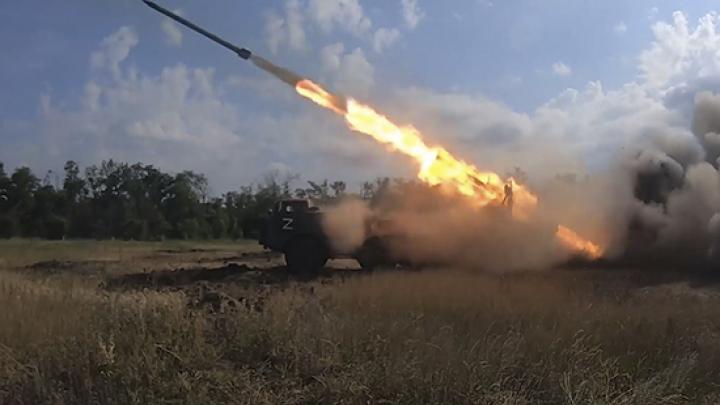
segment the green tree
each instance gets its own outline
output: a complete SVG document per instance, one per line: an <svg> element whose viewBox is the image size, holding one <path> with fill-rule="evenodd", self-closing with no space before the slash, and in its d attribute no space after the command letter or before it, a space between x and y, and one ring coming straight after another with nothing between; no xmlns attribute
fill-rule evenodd
<svg viewBox="0 0 720 405"><path fill-rule="evenodd" d="M62 215L66 204L64 193L57 191L52 185L46 184L39 188L34 193L34 204L30 214L33 218L32 229L32 235L49 239L63 239L67 231L67 219Z"/></svg>
<svg viewBox="0 0 720 405"><path fill-rule="evenodd" d="M65 197L66 204L64 214L67 219L67 236L74 238L87 238L93 236L93 227L95 220L92 209L92 204L89 198L89 186L87 181L82 177L80 169L77 163L73 161L67 161L64 167L63 193Z"/></svg>
<svg viewBox="0 0 720 405"><path fill-rule="evenodd" d="M252 186L244 186L238 191L229 192L224 195L224 206L228 216L228 236L235 239L241 238L245 237L247 230L245 226L247 223L246 218L255 201Z"/></svg>
<svg viewBox="0 0 720 405"><path fill-rule="evenodd" d="M81 170L76 162L68 160L64 166L64 176L61 182L49 171L42 182L26 167L17 168L10 177L6 174L4 165L0 162L0 237L24 236L57 239L66 237L83 238L120 238L141 240L169 238L180 238L184 239L257 237L269 209L279 200L292 197L291 184L297 177L287 176L283 179L276 173L268 174L260 183L229 192L218 198L211 197L206 176L188 170L171 176L150 165L130 164L108 160ZM294 195L300 198L311 198L323 203L343 196L348 190L345 182L325 180L321 182L308 181L308 187L295 189ZM375 198L389 186L389 179L378 179L373 183L366 183L361 194L366 198Z"/></svg>
<svg viewBox="0 0 720 405"><path fill-rule="evenodd" d="M85 180L80 175L80 169L76 162L72 161L67 161L64 167L65 175L63 183L63 190L68 201L72 203L78 203L81 199L85 197L86 187Z"/></svg>
<svg viewBox="0 0 720 405"><path fill-rule="evenodd" d="M13 219L9 214L10 208L10 201L9 203L11 182L4 169L4 164L0 161L0 238L9 238L15 235L15 223Z"/></svg>
<svg viewBox="0 0 720 405"><path fill-rule="evenodd" d="M34 176L30 169L26 167L22 167L16 169L10 178L10 183L8 195L8 202L11 214L15 217L15 223L17 224L20 235L26 237L37 236L34 227L36 225L34 215L35 198L34 194L39 187L39 182L38 178Z"/></svg>
<svg viewBox="0 0 720 405"><path fill-rule="evenodd" d="M211 237L217 239L225 238L228 234L229 229L230 217L226 208L223 204L223 198L214 198L208 203L204 204L205 217L205 221L209 224Z"/></svg>
<svg viewBox="0 0 720 405"><path fill-rule="evenodd" d="M335 198L339 198L345 195L346 190L347 186L345 182L341 181L334 181L330 186L330 187L333 191L334 195Z"/></svg>
<svg viewBox="0 0 720 405"><path fill-rule="evenodd" d="M189 171L185 171L177 174L169 186L167 195L163 202L163 212L170 225L170 236L174 238L187 239L206 237L209 233L209 228L202 215L201 204L201 200L207 190L207 181L204 176Z"/></svg>
<svg viewBox="0 0 720 405"><path fill-rule="evenodd" d="M312 181L308 181L309 188L306 189L307 197L319 202L323 202L328 201L330 197L328 180L324 180L323 182L317 183Z"/></svg>
<svg viewBox="0 0 720 405"><path fill-rule="evenodd" d="M373 183L365 181L362 186L360 195L362 199L366 200L370 200L374 197L375 193L375 189Z"/></svg>
<svg viewBox="0 0 720 405"><path fill-rule="evenodd" d="M125 219L125 214L127 194L123 187L128 174L128 165L110 160L101 162L100 166L91 166L86 169L86 179L88 187L88 193L91 200L89 213L92 221L92 236L98 238L109 238L121 235Z"/></svg>

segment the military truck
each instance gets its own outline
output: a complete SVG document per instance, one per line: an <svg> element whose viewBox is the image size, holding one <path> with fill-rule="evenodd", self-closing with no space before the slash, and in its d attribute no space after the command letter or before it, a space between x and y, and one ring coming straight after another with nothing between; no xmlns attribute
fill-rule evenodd
<svg viewBox="0 0 720 405"><path fill-rule="evenodd" d="M390 244L400 236L393 229L392 221L378 217L369 218L365 224L367 237L362 245L353 252L340 252L336 250L323 229L322 223L323 211L308 200L300 199L279 200L269 211L258 243L270 250L283 253L289 272L296 275L314 275L332 258L355 258L363 269L370 270L378 267L398 264L403 261L391 254Z"/></svg>

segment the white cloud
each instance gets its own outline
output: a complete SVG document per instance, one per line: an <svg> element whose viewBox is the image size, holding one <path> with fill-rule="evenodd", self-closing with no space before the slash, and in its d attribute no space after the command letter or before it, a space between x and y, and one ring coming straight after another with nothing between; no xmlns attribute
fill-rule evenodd
<svg viewBox="0 0 720 405"><path fill-rule="evenodd" d="M95 111L99 109L100 98L102 95L102 89L96 82L90 81L86 83L84 95L84 103L86 108L91 111ZM45 102L43 105L42 111L46 112L50 110L50 106L49 102Z"/></svg>
<svg viewBox="0 0 720 405"><path fill-rule="evenodd" d="M266 13L265 30L267 37L267 42L270 50L274 55L279 51L280 47L286 44L292 49L298 51L306 49L306 36L304 24L304 18L300 2L297 0L288 0L285 4L285 13L283 18L273 11Z"/></svg>
<svg viewBox="0 0 720 405"><path fill-rule="evenodd" d="M656 91L667 91L674 87L687 85L688 79L699 80L707 78L720 76L720 33L718 29L719 18L717 14L708 14L699 19L697 27L693 30L689 26L687 18L682 12L676 11L673 15L673 23L659 22L653 25L653 31L655 39L651 47L640 54L640 67L641 77L645 86Z"/></svg>
<svg viewBox="0 0 720 405"><path fill-rule="evenodd" d="M310 0L308 11L311 18L327 33L339 28L359 36L367 32L372 26L372 22L365 14L363 9L358 0Z"/></svg>
<svg viewBox="0 0 720 405"><path fill-rule="evenodd" d="M624 21L621 21L613 27L613 31L617 34L623 34L627 32L627 26Z"/></svg>
<svg viewBox="0 0 720 405"><path fill-rule="evenodd" d="M329 45L321 49L321 61L325 69L331 71L336 71L340 69L341 65L341 61L342 55L344 51L344 45L340 42L333 44Z"/></svg>
<svg viewBox="0 0 720 405"><path fill-rule="evenodd" d="M562 62L558 61L559 62L555 62L552 66L553 73L559 76L568 76L572 74L572 70L569 66Z"/></svg>
<svg viewBox="0 0 720 405"><path fill-rule="evenodd" d="M518 113L507 106L487 98L459 93L439 93L431 90L415 88L398 92L394 116L397 121L412 123L424 132L426 140L434 144L441 144L460 157L485 169L506 173L518 167L529 173L531 180L540 182L551 179L561 173L587 173L593 165L608 165L616 159L623 147L633 145L645 137L665 135L692 137L683 125L684 119L675 111L668 109L661 99L654 97L637 84L629 84L617 90L605 90L599 82L592 82L583 90L568 89L529 114Z"/></svg>
<svg viewBox="0 0 720 405"><path fill-rule="evenodd" d="M415 29L425 16L425 14L418 5L418 0L401 0L403 15L406 25L411 29Z"/></svg>
<svg viewBox="0 0 720 405"><path fill-rule="evenodd" d="M391 26L379 28L373 31L373 22L366 14L359 0L308 0L303 2L299 0L286 0L284 14L281 15L272 10L266 14L265 28L268 45L272 53L277 53L280 48L286 44L292 49L301 50L306 48L307 33L319 32L328 35L332 35L339 31L346 32L359 39L369 41L376 53L381 53L392 46L399 40L401 33L399 29ZM419 8L416 0L402 0L403 17L408 27L413 28L424 18L424 14Z"/></svg>
<svg viewBox="0 0 720 405"><path fill-rule="evenodd" d="M411 121L421 123L429 127L438 127L438 131L430 131L445 142L454 139L483 141L484 139L493 144L509 143L526 134L530 131L530 118L525 114L517 113L501 103L479 96L472 96L458 92L446 93L439 93L426 89L415 87L397 91L403 106L412 105L412 109L401 108L411 116Z"/></svg>
<svg viewBox="0 0 720 405"><path fill-rule="evenodd" d="M283 42L285 37L284 28L285 30L285 20L273 12L269 12L266 17L265 29L267 36L268 47L274 55L278 52L280 46Z"/></svg>
<svg viewBox="0 0 720 405"><path fill-rule="evenodd" d="M125 27L103 41L100 50L90 58L95 68L84 89L84 99L73 108L65 102L54 104L49 96L44 98L41 119L48 142L40 142L47 160L81 157L86 163L109 157L132 161L140 160L173 170L189 168L207 173L220 191L259 177L265 171L280 164L313 178L328 176L351 179L379 175L412 175L414 166L360 135L350 133L339 119L307 102L300 112L282 112L281 103L299 104L291 90L249 77L220 82L211 69L191 69L182 65L166 68L158 75L143 74L126 67L128 55L139 40L132 29ZM502 104L475 94L443 93L421 88L397 89L393 98L385 101L390 116L399 123L414 123L432 143L439 143L478 166L503 172L518 165L536 178L571 171L582 172L587 166L614 159L621 147L648 137L689 138L687 112L669 103L669 96L684 88L690 101L706 79L720 79L720 47L714 14L705 16L692 28L682 14L676 14L672 23L658 23L653 28L655 40L639 59L640 78L616 89L605 89L600 82L592 82L582 89L568 89L530 113L519 113ZM375 86L374 69L360 48L349 48L338 42L320 50L322 67L335 89L362 96ZM254 89L266 97L274 97L272 108L265 112L249 111L226 100L223 91L228 83Z"/></svg>
<svg viewBox="0 0 720 405"><path fill-rule="evenodd" d="M101 45L101 49L91 54L91 66L96 69L107 69L112 73L115 78L119 78L121 73L119 65L128 57L130 50L138 44L139 39L134 29L126 26L121 28L113 34L102 41Z"/></svg>
<svg viewBox="0 0 720 405"><path fill-rule="evenodd" d="M376 53L382 53L386 49L390 48L399 38L400 34L399 30L395 29L379 28L375 33L373 39L373 48Z"/></svg>
<svg viewBox="0 0 720 405"><path fill-rule="evenodd" d="M503 172L519 165L534 178L551 178L558 173L571 172L582 173L618 160L623 153L643 145L663 145L687 156L697 155L699 147L688 125L697 92L710 87L720 94L720 36L717 16L711 13L699 19L697 25L691 26L682 13L675 13L672 23L657 23L653 29L655 41L639 58L639 78L616 89L605 89L600 82L591 82L583 89L567 89L529 114L520 114L503 105L481 97L457 93L442 93L421 89L403 92L394 115L416 124L426 133L426 137L446 146L456 153L482 167ZM558 61L552 69L559 74L570 74L572 69Z"/></svg>
<svg viewBox="0 0 720 405"><path fill-rule="evenodd" d="M344 56L341 66L340 73L338 80L338 88L354 93L365 94L374 84L374 68L367 59L364 53L360 48L357 48L350 53Z"/></svg>
<svg viewBox="0 0 720 405"><path fill-rule="evenodd" d="M96 71L85 86L85 94L81 103L75 107L54 105L47 97L40 119L50 153L56 153L60 159L74 159L87 164L110 158L126 161L141 161L159 165L168 170L183 170L183 166L190 169L206 171L212 177L227 179L220 169L220 162L231 167L234 159L252 159L244 150L248 148L258 151L244 135L243 112L222 99L212 69L191 69L181 64L164 68L158 76L142 75L130 68L125 68L122 63L137 42L137 37L129 34L133 29L123 28L103 41L103 48L94 54L92 61ZM115 79L111 81L104 79L106 71L112 72Z"/></svg>
<svg viewBox="0 0 720 405"><path fill-rule="evenodd" d="M325 47L320 52L321 60L324 70L331 74L333 81L333 88L338 90L347 94L362 95L366 95L374 84L374 68L367 59L363 51L359 48L354 49L351 53L345 53L345 46L341 43L336 43Z"/></svg>
<svg viewBox="0 0 720 405"><path fill-rule="evenodd" d="M304 22L304 18L300 6L299 0L288 0L286 4L286 18L288 33L288 40L290 48L296 50L301 50L305 48L306 44L306 37L303 24Z"/></svg>
<svg viewBox="0 0 720 405"><path fill-rule="evenodd" d="M182 45L183 35L179 28L175 24L168 20L162 21L162 29L165 34L167 43L173 46L178 47Z"/></svg>
<svg viewBox="0 0 720 405"><path fill-rule="evenodd" d="M166 42L172 46L178 47L182 45L183 38L183 34L176 23L168 19L164 19L161 24L161 27L165 35ZM179 10L174 10L175 14L182 15L182 12Z"/></svg>
<svg viewBox="0 0 720 405"><path fill-rule="evenodd" d="M219 80L212 69L194 69L181 64L164 68L156 75L139 72L127 64L128 57L138 40L132 28L123 28L103 41L101 48L91 59L94 68L84 87L83 97L76 103L56 102L47 94L41 97L40 113L32 132L43 138L36 149L25 151L23 156L5 160L10 163L23 159L23 163L38 167L61 164L65 159L73 159L82 164L96 163L103 159L149 163L173 172L188 169L208 174L214 190L222 192L262 178L263 174L281 167L301 173L309 179L338 178L353 181L391 173L401 173L409 167L390 154L379 152L382 147L363 137L351 133L334 115L303 101L288 87L257 72L258 77L233 77ZM351 88L359 91L372 85L374 71L359 48L347 53L341 45L334 50L338 62L327 62L334 79L342 89ZM256 91L260 97L254 99L272 98L273 107L265 112L240 107L226 98L228 86L242 86L244 91ZM285 113L284 102L290 102L294 112L300 106L300 112ZM329 173L328 167L341 168ZM334 53L326 50L328 58ZM353 167L345 172L342 167Z"/></svg>

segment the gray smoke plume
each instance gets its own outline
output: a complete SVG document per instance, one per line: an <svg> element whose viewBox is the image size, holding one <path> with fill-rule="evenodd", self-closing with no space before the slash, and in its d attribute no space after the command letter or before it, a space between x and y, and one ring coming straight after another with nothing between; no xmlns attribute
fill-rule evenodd
<svg viewBox="0 0 720 405"><path fill-rule="evenodd" d="M692 122L692 134L664 134L654 137L649 145L642 145L643 149L627 159L625 164L634 185L634 201L626 249L628 255L671 256L675 259L696 261L701 258L718 256L718 243L720 239L720 174L717 169L720 149L720 97L703 91L696 96L694 114Z"/></svg>
<svg viewBox="0 0 720 405"><path fill-rule="evenodd" d="M269 73L292 87L296 87L294 86L303 79L301 76L285 68L278 66L267 60L259 56L253 54L250 59L257 67Z"/></svg>
<svg viewBox="0 0 720 405"><path fill-rule="evenodd" d="M707 161L716 166L716 168L718 164L717 160L720 155L720 95L716 95L708 92L701 92L696 97L696 103L694 116L692 124L692 130L705 150Z"/></svg>

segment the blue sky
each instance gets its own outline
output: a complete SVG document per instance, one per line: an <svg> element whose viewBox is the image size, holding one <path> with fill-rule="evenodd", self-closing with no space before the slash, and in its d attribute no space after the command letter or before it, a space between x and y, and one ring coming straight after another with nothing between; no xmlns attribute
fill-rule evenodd
<svg viewBox="0 0 720 405"><path fill-rule="evenodd" d="M712 90L720 69L714 1L651 1L495 0L428 1L291 0L262 2L166 0L159 2L215 32L274 61L384 109L400 122L416 124L432 141L440 142L478 166L501 170L516 166L547 174L584 169L607 160L615 150L653 131L675 132L687 137L687 107L668 104L669 96L690 102L695 91ZM29 1L0 3L0 137L0 160L10 167L28 165L39 171L60 169L67 158L88 165L106 157L155 164L168 170L190 169L205 172L218 192L261 179L267 172L300 173L305 178L341 178L354 182L379 175L413 175L413 164L346 130L338 119L296 98L291 91L228 52L150 10L139 0L76 0L72 2Z"/></svg>

